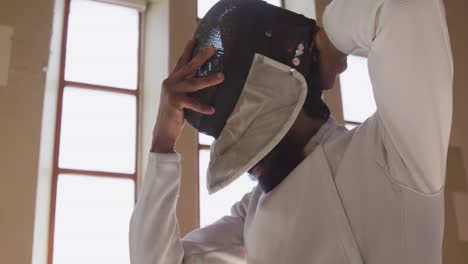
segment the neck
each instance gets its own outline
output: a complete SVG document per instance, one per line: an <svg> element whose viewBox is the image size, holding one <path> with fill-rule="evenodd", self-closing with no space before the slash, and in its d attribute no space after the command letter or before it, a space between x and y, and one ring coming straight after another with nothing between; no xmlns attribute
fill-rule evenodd
<svg viewBox="0 0 468 264"><path fill-rule="evenodd" d="M310 140L318 131L327 120L320 120L311 118L302 110L291 128L288 133L294 140L298 144L305 146Z"/></svg>
<svg viewBox="0 0 468 264"><path fill-rule="evenodd" d="M263 190L264 192L268 192L274 188L284 180L304 159L304 147L317 132L325 121L313 120L307 116L304 111L301 111L295 122L284 138L277 144L277 146L249 171L250 175L254 178L258 179L259 185Z"/></svg>

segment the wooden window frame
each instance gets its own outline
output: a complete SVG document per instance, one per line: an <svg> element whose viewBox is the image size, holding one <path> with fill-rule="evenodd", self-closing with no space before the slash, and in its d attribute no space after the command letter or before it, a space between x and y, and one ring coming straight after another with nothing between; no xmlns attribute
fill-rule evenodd
<svg viewBox="0 0 468 264"><path fill-rule="evenodd" d="M358 126L362 124L361 122L357 122L353 121L344 120L345 125L349 125Z"/></svg>
<svg viewBox="0 0 468 264"><path fill-rule="evenodd" d="M61 48L59 86L57 104L57 109L55 131L52 177L50 217L49 222L49 234L48 253L47 264L53 264L55 225L55 219L57 196L57 185L59 174L71 174L85 176L126 179L130 179L134 181L134 202L136 202L137 196L138 171L140 135L140 99L142 78L143 24L143 13L139 10L135 9L138 13L139 18L138 25L138 31L137 84L135 90L125 89L116 87L99 85L69 81L65 80L65 70L67 49L68 31L70 11L71 0L65 0L65 4L63 22L63 30ZM63 100L63 96L65 87L72 87L97 91L102 91L121 94L134 95L136 100L136 137L134 173L120 173L99 171L59 168L59 157Z"/></svg>

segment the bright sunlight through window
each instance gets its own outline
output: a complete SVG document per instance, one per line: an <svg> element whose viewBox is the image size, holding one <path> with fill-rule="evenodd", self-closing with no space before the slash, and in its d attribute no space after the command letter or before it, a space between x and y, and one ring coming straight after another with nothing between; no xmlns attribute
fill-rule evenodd
<svg viewBox="0 0 468 264"><path fill-rule="evenodd" d="M138 76L140 21L140 13L135 9L88 0L71 0L69 4L68 23L65 27L66 45L63 49L66 60L62 67L63 76L60 85L59 99L61 103L57 118L58 133L56 142L58 151L54 165L52 210L51 215L52 222L51 251L53 264L129 264L128 235L130 217L135 203L137 142Z"/></svg>

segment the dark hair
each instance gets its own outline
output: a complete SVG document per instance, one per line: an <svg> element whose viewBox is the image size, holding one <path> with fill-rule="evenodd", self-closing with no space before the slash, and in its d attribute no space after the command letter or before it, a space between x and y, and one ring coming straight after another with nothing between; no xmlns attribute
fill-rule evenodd
<svg viewBox="0 0 468 264"><path fill-rule="evenodd" d="M252 180L257 181L259 186L264 192L268 192L272 190L277 186L301 163L304 158L303 150L304 146L293 139L290 134L286 134L280 142L261 160L248 171L248 175Z"/></svg>

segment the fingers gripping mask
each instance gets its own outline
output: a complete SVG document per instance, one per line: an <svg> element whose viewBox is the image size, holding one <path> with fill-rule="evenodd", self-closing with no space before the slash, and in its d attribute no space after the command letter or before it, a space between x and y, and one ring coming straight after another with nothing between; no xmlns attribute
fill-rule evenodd
<svg viewBox="0 0 468 264"><path fill-rule="evenodd" d="M197 41L193 56L210 45L216 46L216 54L199 69L196 76L201 77L217 72L223 72L225 76L224 83L201 90L190 95L205 104L215 106L216 114L206 115L185 109L185 118L196 130L216 138L210 149L210 161L207 173L207 187L209 192L213 193L231 183L255 165L278 144L292 126L302 108L310 115L322 118L328 118L329 112L321 99L321 91L319 90L318 53L314 46L313 38L318 28L313 20L259 0L220 0L199 23L195 33Z"/></svg>

